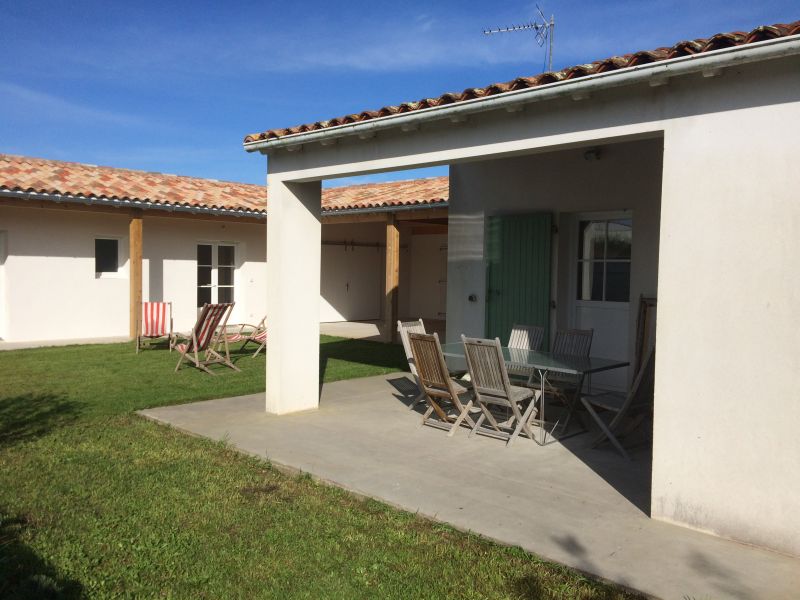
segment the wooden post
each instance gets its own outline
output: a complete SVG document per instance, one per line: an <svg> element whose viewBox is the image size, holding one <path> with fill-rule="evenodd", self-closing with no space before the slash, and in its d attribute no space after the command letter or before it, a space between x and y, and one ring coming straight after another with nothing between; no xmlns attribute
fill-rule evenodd
<svg viewBox="0 0 800 600"><path fill-rule="evenodd" d="M129 227L129 252L130 310L130 336L135 339L139 334L139 316L141 312L142 292L142 238L143 226L141 209L132 209Z"/></svg>
<svg viewBox="0 0 800 600"><path fill-rule="evenodd" d="M396 341L396 324L398 312L399 267L400 259L400 237L399 230L394 214L388 217L386 225L385 285L384 324L384 338L389 342Z"/></svg>

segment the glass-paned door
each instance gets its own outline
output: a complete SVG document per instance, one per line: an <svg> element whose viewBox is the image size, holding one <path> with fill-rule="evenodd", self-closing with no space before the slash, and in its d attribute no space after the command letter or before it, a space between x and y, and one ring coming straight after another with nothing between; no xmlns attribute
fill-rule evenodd
<svg viewBox="0 0 800 600"><path fill-rule="evenodd" d="M235 301L235 246L231 244L211 243L197 244L197 307L201 308L204 303L229 303Z"/></svg>
<svg viewBox="0 0 800 600"><path fill-rule="evenodd" d="M578 217L577 245L576 278L576 293L574 297L574 327L594 330L591 352L593 356L630 360L630 321L629 308L633 223L630 215L596 214ZM594 375L592 379L592 387L612 389L623 391L627 389L628 369L619 369Z"/></svg>

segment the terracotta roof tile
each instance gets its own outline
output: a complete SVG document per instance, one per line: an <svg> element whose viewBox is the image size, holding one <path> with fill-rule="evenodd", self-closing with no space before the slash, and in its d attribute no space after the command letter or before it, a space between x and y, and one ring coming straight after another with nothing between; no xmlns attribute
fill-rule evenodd
<svg viewBox="0 0 800 600"><path fill-rule="evenodd" d="M0 196L3 191L36 193L50 195L69 195L81 198L147 202L167 207L176 206L222 209L264 214L267 206L267 190L265 186L100 166L4 154L0 154ZM426 205L448 202L448 177L433 178L349 186L323 189L322 206L324 211L397 206Z"/></svg>
<svg viewBox="0 0 800 600"><path fill-rule="evenodd" d="M341 125L367 121L376 118L500 94L516 90L531 88L559 81L575 79L595 74L697 54L734 46L739 46L776 38L800 34L800 20L791 23L760 26L749 32L733 32L717 34L711 37L679 42L670 47L665 47L612 57L531 77L520 77L509 82L497 83L481 88L468 88L459 93L446 93L436 98L428 98L415 102L408 102L323 121L286 128L269 130L247 135L243 143L271 140L290 135L320 130Z"/></svg>

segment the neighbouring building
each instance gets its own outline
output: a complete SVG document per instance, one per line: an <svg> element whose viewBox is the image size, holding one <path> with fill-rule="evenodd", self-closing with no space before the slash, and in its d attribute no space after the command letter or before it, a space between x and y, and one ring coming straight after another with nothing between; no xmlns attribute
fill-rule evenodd
<svg viewBox="0 0 800 600"><path fill-rule="evenodd" d="M261 186L0 154L0 341L13 343L96 339L101 341L133 337L139 301L172 301L176 331L190 330L203 302L236 301L230 322L256 323L268 312L266 262L267 191ZM323 322L378 320L387 339L393 328L387 320L406 315L443 320L446 302L447 177L326 189L321 261L324 274L317 318ZM396 305L386 304L386 223L398 224L399 286ZM300 236L291 242L298 250L307 242Z"/></svg>

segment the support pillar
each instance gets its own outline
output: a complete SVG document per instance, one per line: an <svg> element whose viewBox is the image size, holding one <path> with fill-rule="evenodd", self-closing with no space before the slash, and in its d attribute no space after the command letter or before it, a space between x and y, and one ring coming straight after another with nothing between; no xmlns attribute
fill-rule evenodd
<svg viewBox="0 0 800 600"><path fill-rule="evenodd" d="M269 193L269 211L267 221L267 316L266 412L280 414L318 408L320 387L319 354L319 310L321 249L321 182L301 183L287 183L271 175L268 179Z"/></svg>
<svg viewBox="0 0 800 600"><path fill-rule="evenodd" d="M132 209L129 227L129 276L130 298L129 304L130 308L130 337L134 339L139 335L139 317L141 313L142 293L142 252L143 222L141 209Z"/></svg>
<svg viewBox="0 0 800 600"><path fill-rule="evenodd" d="M388 342L396 341L396 323L398 316L399 265L400 261L400 234L395 215L391 214L388 219L386 225L385 281L384 296L384 339Z"/></svg>

